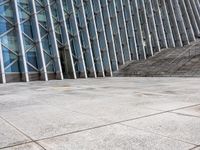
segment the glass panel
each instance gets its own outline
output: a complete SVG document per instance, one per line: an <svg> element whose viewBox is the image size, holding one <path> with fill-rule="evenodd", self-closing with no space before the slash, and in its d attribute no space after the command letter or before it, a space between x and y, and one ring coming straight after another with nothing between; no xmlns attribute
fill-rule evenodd
<svg viewBox="0 0 200 150"><path fill-rule="evenodd" d="M5 70L8 74L8 72L20 72L19 67L19 62L17 61L13 64L11 64L13 65L9 67Z"/></svg>
<svg viewBox="0 0 200 150"><path fill-rule="evenodd" d="M19 58L15 55L8 49L4 47L2 47L4 61L4 65L6 69L6 72L19 72L19 65L20 64L16 63L7 68L10 64L18 59Z"/></svg>
<svg viewBox="0 0 200 150"><path fill-rule="evenodd" d="M14 52L18 52L18 47L16 35L15 33L17 32L13 33L15 32L13 31L11 32L10 32L4 36L2 38L2 43L11 50L16 51Z"/></svg>
<svg viewBox="0 0 200 150"><path fill-rule="evenodd" d="M26 56L28 60L30 64L31 62L31 66L32 65L36 68L38 68L38 65L36 59L37 61L37 58L36 49L34 48L30 50L26 55ZM28 70L31 71L33 70Z"/></svg>
<svg viewBox="0 0 200 150"><path fill-rule="evenodd" d="M32 47L34 47L34 45L30 39L29 39L25 36L23 36L24 44L25 51L31 48Z"/></svg>
<svg viewBox="0 0 200 150"><path fill-rule="evenodd" d="M10 6L13 6L9 3L11 2L4 4L0 6L0 14L11 22L14 22L13 13L13 8Z"/></svg>
<svg viewBox="0 0 200 150"><path fill-rule="evenodd" d="M4 33L13 27L12 26L12 25L6 21L6 20L1 17L0 18L0 35Z"/></svg>
<svg viewBox="0 0 200 150"><path fill-rule="evenodd" d="M31 23L29 19L27 22L23 23L22 27L21 25L22 32L23 32L31 38L33 38L32 24Z"/></svg>

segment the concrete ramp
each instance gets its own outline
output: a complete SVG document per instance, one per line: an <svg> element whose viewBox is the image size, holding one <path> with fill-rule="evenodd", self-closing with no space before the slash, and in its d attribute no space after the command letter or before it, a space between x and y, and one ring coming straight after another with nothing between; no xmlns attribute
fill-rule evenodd
<svg viewBox="0 0 200 150"><path fill-rule="evenodd" d="M163 76L167 76L188 77L193 77L200 76L200 42L198 42L200 41L194 42L187 46L181 48L177 48L165 49L158 53L152 57L146 60L140 61L132 61L126 65L122 66L119 71L115 72L114 75L117 76L126 76L124 77L135 76L148 77L148 76L152 77Z"/></svg>

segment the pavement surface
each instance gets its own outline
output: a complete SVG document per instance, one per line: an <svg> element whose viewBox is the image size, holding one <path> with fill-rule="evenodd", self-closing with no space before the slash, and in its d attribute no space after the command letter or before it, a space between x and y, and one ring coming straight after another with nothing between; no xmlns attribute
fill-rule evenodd
<svg viewBox="0 0 200 150"><path fill-rule="evenodd" d="M200 150L200 78L117 78L93 79L86 79L42 82L20 83L15 83L0 85L0 149L7 150L102 150L196 150Z"/></svg>

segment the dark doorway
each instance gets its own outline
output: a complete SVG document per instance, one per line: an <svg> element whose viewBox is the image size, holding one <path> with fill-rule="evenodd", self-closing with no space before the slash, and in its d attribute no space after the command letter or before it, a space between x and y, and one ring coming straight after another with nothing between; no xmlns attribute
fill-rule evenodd
<svg viewBox="0 0 200 150"><path fill-rule="evenodd" d="M60 58L62 69L64 78L66 79L69 78L75 78L74 75L73 70L72 63L71 63L73 60L72 61L69 53L69 50L64 47L65 48L61 47L63 48L59 48Z"/></svg>

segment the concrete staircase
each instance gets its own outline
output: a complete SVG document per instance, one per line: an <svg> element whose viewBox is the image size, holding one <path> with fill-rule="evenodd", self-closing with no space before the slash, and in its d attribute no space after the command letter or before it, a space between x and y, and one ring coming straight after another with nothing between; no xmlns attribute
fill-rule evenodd
<svg viewBox="0 0 200 150"><path fill-rule="evenodd" d="M167 49L165 49L153 56L148 59L141 61L132 61L125 65L121 67L118 71L114 73L114 76L123 76L128 77L132 76L147 77L167 77L171 76L178 77L200 77L200 41L196 41L187 46L179 48Z"/></svg>

